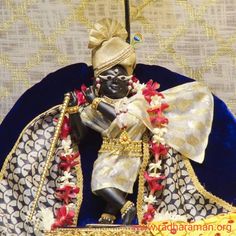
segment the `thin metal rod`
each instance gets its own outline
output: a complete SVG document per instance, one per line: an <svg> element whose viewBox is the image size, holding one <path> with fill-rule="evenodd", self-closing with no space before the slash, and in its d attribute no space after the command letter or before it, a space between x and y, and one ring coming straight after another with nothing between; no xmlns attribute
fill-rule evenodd
<svg viewBox="0 0 236 236"><path fill-rule="evenodd" d="M61 111L55 131L52 141L47 157L43 171L38 188L36 193L35 198L30 209L30 212L28 216L28 220L30 221L33 219L34 213L38 203L39 198L41 194L42 189L47 175L47 173L50 167L51 161L53 157L56 146L60 133L60 132L64 118L69 102L70 98L70 94L65 94L65 95L63 103L61 107Z"/></svg>
<svg viewBox="0 0 236 236"><path fill-rule="evenodd" d="M124 0L125 10L125 24L128 35L127 39L126 40L127 43L130 43L130 11L129 0Z"/></svg>

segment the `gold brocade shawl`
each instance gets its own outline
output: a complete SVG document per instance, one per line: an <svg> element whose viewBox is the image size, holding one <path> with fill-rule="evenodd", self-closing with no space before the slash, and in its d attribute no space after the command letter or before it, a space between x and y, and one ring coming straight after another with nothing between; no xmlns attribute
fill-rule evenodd
<svg viewBox="0 0 236 236"><path fill-rule="evenodd" d="M172 147L184 156L196 162L201 163L203 162L206 148L208 143L208 139L211 129L213 117L213 96L206 86L198 82L191 82L166 90L162 92L165 97L165 101L169 104L169 108L165 112L165 116L169 119L168 130L164 137L166 144ZM130 98L130 106L128 107L128 111L143 121L146 127L154 134L156 132L151 123L147 112L148 104L144 102L142 94L138 94Z"/></svg>

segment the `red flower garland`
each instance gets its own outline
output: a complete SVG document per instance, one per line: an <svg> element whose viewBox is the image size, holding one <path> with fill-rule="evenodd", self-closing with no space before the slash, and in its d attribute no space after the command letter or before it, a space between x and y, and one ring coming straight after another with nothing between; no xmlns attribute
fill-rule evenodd
<svg viewBox="0 0 236 236"><path fill-rule="evenodd" d="M149 116L150 121L154 129L157 128L164 128L168 123L168 119L164 116L163 112L170 106L166 103L161 103L160 105L154 106L147 109ZM154 195L156 191L160 191L165 187L159 182L166 179L166 176L158 176L158 175L154 177L152 175L151 177L146 170L146 172L144 172L144 177L148 184L149 189L150 193L149 192L150 196ZM154 96L158 96L162 99L164 99L164 95L156 90L161 86L156 82L154 82L151 80L147 82L146 86L142 91L142 93L146 101L151 105L153 95ZM153 140L149 142L150 146L150 151L154 156L156 164L160 159L161 158L167 155L168 151L168 147L167 147L159 142ZM149 203L147 206L147 209L143 216L142 221L144 224L153 220L155 213L156 210L153 204Z"/></svg>
<svg viewBox="0 0 236 236"><path fill-rule="evenodd" d="M63 120L63 121L60 134L60 138L61 140L66 139L70 132L71 132L71 128L69 124L69 118L65 116Z"/></svg>
<svg viewBox="0 0 236 236"><path fill-rule="evenodd" d="M74 167L78 164L80 163L78 162L80 161L74 160L78 158L80 154L78 153L80 152L75 152L77 153L73 153L68 155L61 155L60 158L62 162L59 165L60 169L61 169L68 172Z"/></svg>
<svg viewBox="0 0 236 236"><path fill-rule="evenodd" d="M75 186L66 185L57 189L58 192L56 193L56 197L62 201L67 205L68 205L70 201L74 198L76 198L76 196L79 192L79 188Z"/></svg>
<svg viewBox="0 0 236 236"><path fill-rule="evenodd" d="M68 225L72 225L73 223L73 219L75 215L75 212L73 210L69 210L68 211L67 206L64 205L58 209L56 215L56 219L54 223L51 228L53 229L51 230L53 230L60 227L64 227Z"/></svg>
<svg viewBox="0 0 236 236"><path fill-rule="evenodd" d="M144 174L144 176L149 186L150 190L150 194L152 195L157 191L159 191L163 189L164 187L163 185L158 182L161 180L163 180L167 177L163 176L155 177L150 176L146 171Z"/></svg>
<svg viewBox="0 0 236 236"><path fill-rule="evenodd" d="M163 97L163 95L156 90L161 86L157 82L153 82L153 80L149 80L146 85L144 89L142 91L142 95L143 93L144 97L149 104L151 103L152 97L153 96L157 95Z"/></svg>
<svg viewBox="0 0 236 236"><path fill-rule="evenodd" d="M76 96L77 96L78 104L79 106L85 104L87 102L85 97L83 93L83 92L88 88L84 85L81 86L81 91L79 90L75 90Z"/></svg>
<svg viewBox="0 0 236 236"><path fill-rule="evenodd" d="M57 228L60 227L65 227L71 225L73 225L73 220L75 215L75 211L68 205L77 197L77 195L80 191L80 189L72 184L68 182L67 181L64 185L58 188L57 189L55 194L57 198L61 200L64 204L58 210L57 209L55 222L51 225L52 230ZM70 173L73 169L77 165L79 164L78 157L80 156L79 151L75 153L65 154L61 154L60 158L61 162L59 164L59 168L63 171ZM71 128L69 124L69 119L66 115L63 120L62 126L59 138L62 140L66 140L70 134L71 130ZM74 90L77 97L79 106L85 103L86 101L83 92L87 89L85 85L82 85L81 88L82 92L78 90ZM55 119L55 121L59 121L57 120Z"/></svg>
<svg viewBox="0 0 236 236"><path fill-rule="evenodd" d="M156 208L155 210L155 208L152 204L148 204L147 209L148 210L144 213L142 221L142 224L146 224L148 222L152 221L153 217L154 218Z"/></svg>
<svg viewBox="0 0 236 236"><path fill-rule="evenodd" d="M166 103L164 103L159 107L150 108L146 111L148 112L150 116L150 120L153 126L156 127L162 127L163 125L168 124L168 119L164 116L163 111L169 107L170 106Z"/></svg>
<svg viewBox="0 0 236 236"><path fill-rule="evenodd" d="M152 141L150 141L150 149L152 154L154 155L156 162L160 159L159 158L164 156L167 155L168 151L168 148L160 143L155 143Z"/></svg>

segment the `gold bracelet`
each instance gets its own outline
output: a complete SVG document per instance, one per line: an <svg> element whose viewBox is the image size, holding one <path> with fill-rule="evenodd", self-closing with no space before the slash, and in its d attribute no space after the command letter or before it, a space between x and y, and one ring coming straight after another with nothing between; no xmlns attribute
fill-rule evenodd
<svg viewBox="0 0 236 236"><path fill-rule="evenodd" d="M97 110L99 104L102 100L102 98L98 97L94 99L91 104L92 109Z"/></svg>
<svg viewBox="0 0 236 236"><path fill-rule="evenodd" d="M134 203L130 201L127 201L123 206L120 211L122 216L122 219L126 213L134 206Z"/></svg>
<svg viewBox="0 0 236 236"><path fill-rule="evenodd" d="M78 112L79 108L79 107L77 104L76 106L70 107L67 108L67 112L70 114L73 114Z"/></svg>

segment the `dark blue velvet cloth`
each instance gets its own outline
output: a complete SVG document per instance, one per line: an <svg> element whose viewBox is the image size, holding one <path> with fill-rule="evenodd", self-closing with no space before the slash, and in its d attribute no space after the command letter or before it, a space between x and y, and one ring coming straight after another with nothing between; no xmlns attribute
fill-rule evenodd
<svg viewBox="0 0 236 236"><path fill-rule="evenodd" d="M8 114L0 126L0 165L2 166L3 162L13 146L22 130L34 117L55 105L62 103L64 94L75 89L79 89L82 84L88 85L92 84L93 70L85 64L81 63L68 66L48 75L39 83L35 85L24 93ZM236 206L236 120L221 100L214 96L214 119L205 158L203 164L191 163L200 182L208 191L228 202ZM83 226L87 223L95 223L99 217L103 209L104 202L91 193L90 184L93 163L97 156L97 151L101 143L101 139L100 135L90 129L88 136L80 145L81 158L84 181L84 186L83 203L80 212L78 225ZM170 71L162 67L138 64L135 70L135 74L142 83L152 79L161 84L161 91L184 83L192 82L194 80ZM134 201L137 191L137 185L136 183L135 192L131 198Z"/></svg>

